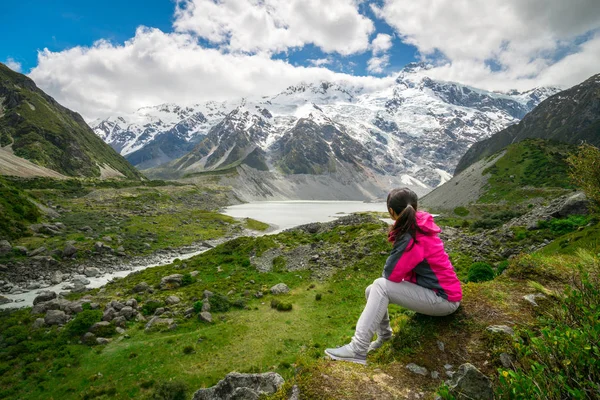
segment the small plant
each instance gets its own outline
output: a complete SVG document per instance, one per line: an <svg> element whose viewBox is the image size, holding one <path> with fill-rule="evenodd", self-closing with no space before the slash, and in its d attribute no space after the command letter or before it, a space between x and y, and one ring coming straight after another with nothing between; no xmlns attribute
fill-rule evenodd
<svg viewBox="0 0 600 400"><path fill-rule="evenodd" d="M318 301L320 301L322 298L322 294L318 293L315 296L315 300Z"/></svg>
<svg viewBox="0 0 600 400"><path fill-rule="evenodd" d="M275 258L274 258L272 263L273 265L273 271L276 272L281 272L285 271L286 264L286 260L284 256L279 256Z"/></svg>
<svg viewBox="0 0 600 400"><path fill-rule="evenodd" d="M457 207L453 210L456 215L464 217L465 216L469 215L470 212L469 211L467 208L460 206L461 207Z"/></svg>
<svg viewBox="0 0 600 400"><path fill-rule="evenodd" d="M155 382L154 380L144 380L140 382L140 387L143 389L148 389L153 386L154 386Z"/></svg>
<svg viewBox="0 0 600 400"><path fill-rule="evenodd" d="M209 302L211 307L211 311L218 312L227 312L231 308L231 304L229 298L226 296L220 294L216 294L209 298Z"/></svg>
<svg viewBox="0 0 600 400"><path fill-rule="evenodd" d="M240 298L240 299L235 300L232 304L233 307L241 309L245 308L246 304L246 302L244 299Z"/></svg>
<svg viewBox="0 0 600 400"><path fill-rule="evenodd" d="M164 382L157 385L153 394L152 398L156 400L185 400L186 398L187 387L183 382L175 381L170 382Z"/></svg>
<svg viewBox="0 0 600 400"><path fill-rule="evenodd" d="M183 348L183 353L187 355L194 353L195 353L195 350L193 346L189 345Z"/></svg>
<svg viewBox="0 0 600 400"><path fill-rule="evenodd" d="M506 260L499 262L496 268L496 275L500 275L507 269L509 265L509 261L507 260Z"/></svg>
<svg viewBox="0 0 600 400"><path fill-rule="evenodd" d="M196 301L193 305L194 311L197 313L201 312L203 307L203 302L201 301Z"/></svg>
<svg viewBox="0 0 600 400"><path fill-rule="evenodd" d="M270 304L271 306L271 308L276 309L281 302L279 301L281 300L276 299L272 299Z"/></svg>
<svg viewBox="0 0 600 400"><path fill-rule="evenodd" d="M81 312L65 326L65 331L68 335L73 336L80 336L84 334L88 331L91 326L100 321L101 321L103 313L99 310L86 310Z"/></svg>
<svg viewBox="0 0 600 400"><path fill-rule="evenodd" d="M495 275L493 270L491 266L487 263L483 262L475 262L470 266L468 273L468 282L483 282L488 281L494 279Z"/></svg>
<svg viewBox="0 0 600 400"><path fill-rule="evenodd" d="M147 316L152 315L155 313L156 309L157 309L163 306L163 303L159 301L154 300L150 300L143 304L143 305L141 309L143 314Z"/></svg>
<svg viewBox="0 0 600 400"><path fill-rule="evenodd" d="M291 311L293 307L291 303L281 302L277 305L276 309L279 311Z"/></svg>
<svg viewBox="0 0 600 400"><path fill-rule="evenodd" d="M600 209L600 149L592 145L584 144L578 148L578 151L573 153L566 159L570 167L569 174L572 181L583 190L586 195L593 203L596 209Z"/></svg>
<svg viewBox="0 0 600 400"><path fill-rule="evenodd" d="M196 281L195 280L189 273L187 273L183 275L182 279L181 286L187 286L192 284Z"/></svg>

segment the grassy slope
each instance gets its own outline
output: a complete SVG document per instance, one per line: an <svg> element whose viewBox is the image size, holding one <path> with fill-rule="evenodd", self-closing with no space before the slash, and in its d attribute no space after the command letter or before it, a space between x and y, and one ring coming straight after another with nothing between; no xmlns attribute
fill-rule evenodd
<svg viewBox="0 0 600 400"><path fill-rule="evenodd" d="M10 182L0 178L0 239L7 239L11 240L24 235L27 230L27 225L38 221L40 217L40 213L36 206L30 201L30 197L22 190Z"/></svg>
<svg viewBox="0 0 600 400"><path fill-rule="evenodd" d="M0 64L0 84L6 96L11 95L17 104L4 110L5 114L0 119L0 129L3 146L12 142L15 154L28 160L66 175L74 176L100 177L100 170L96 163L109 165L131 179L140 179L142 175L122 157L95 135L78 113L73 112L63 107L35 86L30 79Z"/></svg>

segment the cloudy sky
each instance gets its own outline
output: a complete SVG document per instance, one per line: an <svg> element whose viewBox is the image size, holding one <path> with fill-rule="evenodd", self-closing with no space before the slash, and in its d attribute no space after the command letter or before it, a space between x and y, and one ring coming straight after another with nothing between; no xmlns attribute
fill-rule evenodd
<svg viewBox="0 0 600 400"><path fill-rule="evenodd" d="M165 102L188 103L272 94L302 81L343 80L374 89L390 84L399 70L409 62L425 60L437 66L431 73L435 78L456 81L491 90L526 89L541 85L569 87L600 71L600 0L212 0L108 0L91 2L78 0L5 0L0 15L0 60L13 69L29 75L42 88L63 104L81 113L88 119L132 111L140 107Z"/></svg>

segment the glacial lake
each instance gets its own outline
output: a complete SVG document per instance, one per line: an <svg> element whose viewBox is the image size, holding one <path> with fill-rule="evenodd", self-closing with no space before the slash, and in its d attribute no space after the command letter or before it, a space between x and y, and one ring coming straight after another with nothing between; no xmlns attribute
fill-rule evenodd
<svg viewBox="0 0 600 400"><path fill-rule="evenodd" d="M222 212L227 215L237 218L252 218L269 224L275 226L275 230L268 233L277 233L289 228L314 222L328 222L349 214L357 212L375 211L382 212L386 212L386 204L382 202L380 203L369 203L358 201L270 201L266 202L256 202L237 205L225 208Z"/></svg>
<svg viewBox="0 0 600 400"><path fill-rule="evenodd" d="M271 202L257 202L238 205L228 207L221 211L224 214L237 218L252 218L269 224L273 227L264 234L274 234L293 227L314 222L328 222L355 212L365 212L369 211L386 212L386 203L369 203L358 201L273 201ZM135 265L130 269L88 278L91 283L85 286L91 289L103 286L113 279L123 277L133 272L148 268L172 263L175 258L188 259L207 250L187 253L183 252L175 256L166 257L145 265ZM17 294L3 294L15 302L1 305L0 309L31 306L35 297L42 291L47 290L58 292L65 290L69 283L65 282L58 284Z"/></svg>

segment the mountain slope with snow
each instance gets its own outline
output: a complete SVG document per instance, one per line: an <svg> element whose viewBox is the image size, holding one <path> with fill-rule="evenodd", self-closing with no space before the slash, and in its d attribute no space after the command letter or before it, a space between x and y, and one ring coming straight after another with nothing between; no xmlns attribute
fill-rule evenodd
<svg viewBox="0 0 600 400"><path fill-rule="evenodd" d="M341 169L368 170L383 176L406 176L405 180L433 187L449 180L458 161L471 145L517 122L541 101L559 90L552 88L540 88L527 92L498 93L481 90L456 83L433 80L427 76L429 65L413 63L406 66L392 85L376 92L342 82L336 83L300 84L274 96L257 97L225 102L211 102L183 107L171 104L143 108L130 115L95 121L91 125L98 135L140 169L155 168L174 176L233 167L243 163L284 174L329 174Z"/></svg>

